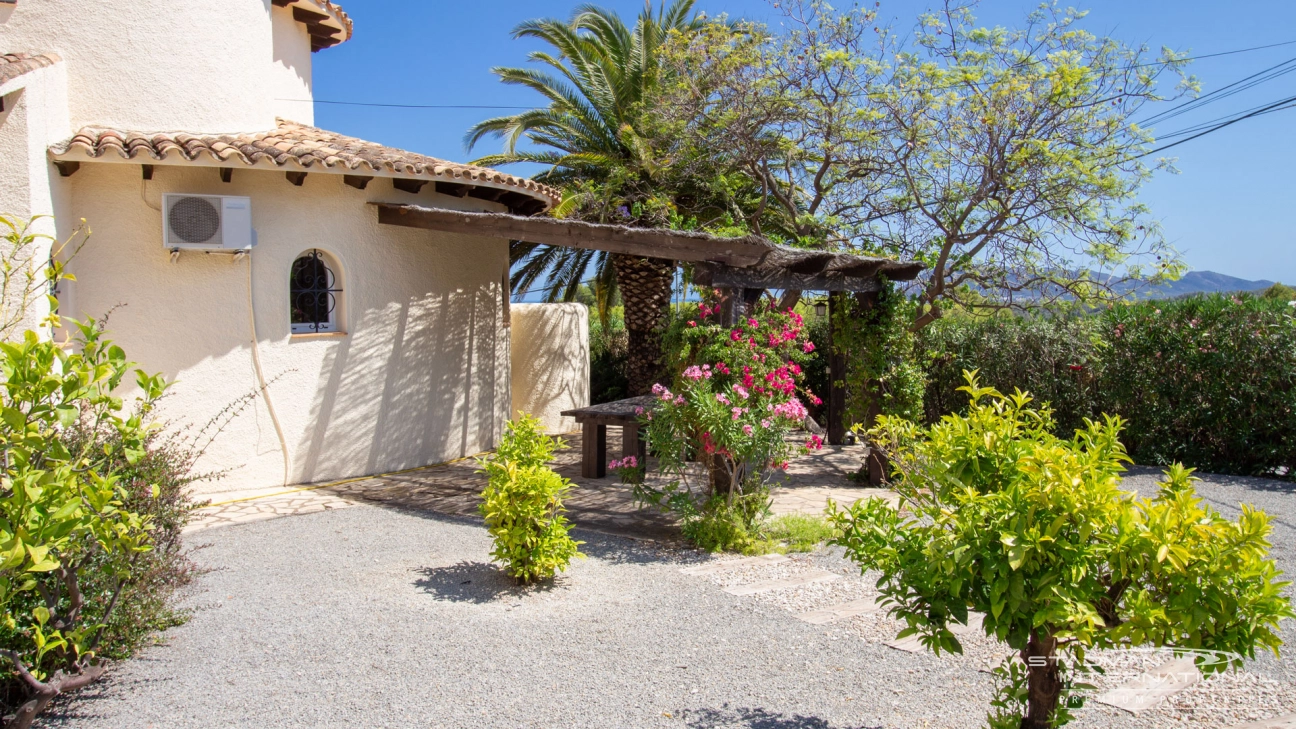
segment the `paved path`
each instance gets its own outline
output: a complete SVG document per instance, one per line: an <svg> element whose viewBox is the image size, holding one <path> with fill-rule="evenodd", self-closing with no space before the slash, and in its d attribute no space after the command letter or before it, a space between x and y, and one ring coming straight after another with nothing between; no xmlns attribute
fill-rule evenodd
<svg viewBox="0 0 1296 729"><path fill-rule="evenodd" d="M285 516L346 508L366 502L416 510L476 517L480 491L485 487L484 477L477 472L476 459L468 458L444 464L397 473L317 485L239 493L213 499L215 503L203 511L190 530L200 530ZM599 480L580 477L581 435L562 436L570 447L558 454L554 469L578 485L565 502L572 523L604 533L660 540L676 540L679 534L673 517L653 510L635 508L629 488L612 475ZM774 492L772 512L821 514L829 498L843 506L873 495L894 500L894 493L881 489L861 488L848 478L858 467L862 457L860 447L825 447L822 451L794 460ZM619 431L609 432L609 452L620 452Z"/></svg>

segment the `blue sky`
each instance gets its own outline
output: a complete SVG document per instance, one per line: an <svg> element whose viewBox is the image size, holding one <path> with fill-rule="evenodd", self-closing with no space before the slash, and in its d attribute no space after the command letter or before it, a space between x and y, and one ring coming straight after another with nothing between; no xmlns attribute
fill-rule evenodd
<svg viewBox="0 0 1296 729"><path fill-rule="evenodd" d="M339 0L356 24L353 40L315 55L314 74L316 100L406 104L529 106L538 102L534 93L501 85L489 71L495 65L522 65L532 43L512 40L509 32L518 22L535 17L568 17L576 0L487 0L473 4L443 0ZM1248 120L1175 149L1180 175L1158 174L1141 195L1191 268L1247 278L1296 282L1296 228L1290 220L1296 189L1291 180L1296 163L1296 108ZM1296 40L1296 4L1286 0L1249 0L1227 4L1194 0L1097 0L1075 6L1091 10L1086 26L1130 43L1187 50L1199 55ZM460 162L497 149L497 142L484 142L471 155L463 148L462 135L474 122L509 110L467 109L401 109L316 103L316 123L324 128ZM1197 61L1189 68L1209 91L1296 56L1296 44ZM1295 72L1166 123L1159 131L1168 132L1296 94ZM766 0L698 0L699 10L760 20L776 17ZM985 0L977 13L986 22L1014 26L1037 3L1017 0ZM906 29L931 1L883 0L880 17ZM602 0L630 18L643 6L636 0Z"/></svg>

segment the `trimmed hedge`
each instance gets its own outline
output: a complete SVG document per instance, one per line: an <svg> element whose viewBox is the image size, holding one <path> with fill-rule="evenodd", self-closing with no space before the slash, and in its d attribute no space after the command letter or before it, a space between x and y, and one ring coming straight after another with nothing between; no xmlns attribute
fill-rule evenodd
<svg viewBox="0 0 1296 729"><path fill-rule="evenodd" d="M1285 468L1288 478L1296 477L1296 310L1285 302L1247 295L1212 295L1119 305L1090 316L1029 317L974 319L959 317L940 321L924 330L927 420L932 423L945 413L964 411L967 395L957 392L963 369L979 369L982 382L1008 393L1018 387L1053 405L1059 434L1067 435L1104 412L1118 414L1128 421L1123 437L1133 458L1143 464L1164 465L1178 461L1207 472L1271 476Z"/></svg>

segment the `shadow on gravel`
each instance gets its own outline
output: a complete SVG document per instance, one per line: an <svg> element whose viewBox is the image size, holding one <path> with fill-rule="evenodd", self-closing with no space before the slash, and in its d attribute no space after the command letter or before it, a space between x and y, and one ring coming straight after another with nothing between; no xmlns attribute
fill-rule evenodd
<svg viewBox="0 0 1296 729"><path fill-rule="evenodd" d="M488 603L498 600L505 596L517 596L528 593L541 592L552 588L552 583L524 587L518 585L497 566L489 563L462 561L453 565L421 568L418 572L423 576L414 582L415 586L442 599L455 602Z"/></svg>
<svg viewBox="0 0 1296 729"><path fill-rule="evenodd" d="M690 727L709 728L713 727L761 729L881 729L881 725L853 725L849 727L835 725L819 717L796 714L788 715L773 712L760 708L692 709L681 712L685 719L686 725Z"/></svg>

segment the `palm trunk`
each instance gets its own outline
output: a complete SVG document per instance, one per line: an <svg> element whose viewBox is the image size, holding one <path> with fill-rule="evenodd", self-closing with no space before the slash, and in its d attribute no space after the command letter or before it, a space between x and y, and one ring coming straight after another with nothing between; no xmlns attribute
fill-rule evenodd
<svg viewBox="0 0 1296 729"><path fill-rule="evenodd" d="M614 255L613 262L624 306L625 323L628 336L628 367L629 395L634 396L647 394L663 373L662 330L670 300L676 264L670 260Z"/></svg>

